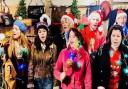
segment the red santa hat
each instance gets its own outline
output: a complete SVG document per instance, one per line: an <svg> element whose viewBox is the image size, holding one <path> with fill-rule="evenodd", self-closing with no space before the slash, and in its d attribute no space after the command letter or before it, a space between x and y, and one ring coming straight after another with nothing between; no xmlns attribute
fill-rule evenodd
<svg viewBox="0 0 128 89"><path fill-rule="evenodd" d="M117 10L116 20L121 16L126 16L127 17L126 11L125 13L123 10Z"/></svg>
<svg viewBox="0 0 128 89"><path fill-rule="evenodd" d="M99 20L99 24L98 22L99 26L102 24L103 19L103 15L100 10L96 11L91 12L89 16L88 17L88 21L90 21L93 17L97 17Z"/></svg>
<svg viewBox="0 0 128 89"><path fill-rule="evenodd" d="M67 15L63 15L61 18L61 23L63 19L69 19L73 25L74 23L75 25L74 21L75 19L73 15L71 14L65 14Z"/></svg>
<svg viewBox="0 0 128 89"><path fill-rule="evenodd" d="M93 17L97 17L99 20L100 22L101 20L101 16L98 11L93 11L93 13L92 11L88 17L89 22Z"/></svg>

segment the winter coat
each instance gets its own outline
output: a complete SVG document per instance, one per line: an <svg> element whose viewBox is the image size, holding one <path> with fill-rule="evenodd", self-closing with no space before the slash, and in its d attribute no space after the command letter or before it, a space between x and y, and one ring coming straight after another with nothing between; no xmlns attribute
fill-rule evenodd
<svg viewBox="0 0 128 89"><path fill-rule="evenodd" d="M106 39L105 35L102 29L101 31L98 29L94 30L96 31L92 31L91 32L90 27L89 25L85 27L81 32L82 35L84 39L85 44L87 44L88 51L91 50L90 47L90 43L91 39L94 39L95 40L94 45L94 49L91 51L96 51L101 45L105 43Z"/></svg>
<svg viewBox="0 0 128 89"><path fill-rule="evenodd" d="M109 52L110 48L106 43L105 45L101 47L98 51L96 55L96 57L92 64L92 81L93 81L92 83L93 89L97 89L98 86L102 86L106 88L104 89L109 89L108 86L109 88L110 76L111 67L110 69L111 62L110 61L110 56ZM121 50L119 50L121 54L121 68L120 72L119 79L118 89L128 89L128 73L124 73L126 72L124 71L126 67L128 67L127 65L128 61L128 55L127 57L128 52L128 48L126 46L122 45L121 48Z"/></svg>
<svg viewBox="0 0 128 89"><path fill-rule="evenodd" d="M54 70L54 74L55 78L58 78L56 79L60 80L60 74L63 72L67 73L66 74L66 76L64 80L62 82L61 80L61 85L62 89L75 89L73 88L78 89L91 89L91 81L92 83L91 76L91 68L89 54L85 51L83 47L82 47L78 50L80 51L76 50L75 51L70 48L66 48L61 51L55 66ZM70 58L69 60L70 54L71 52L75 52L76 55L74 59L75 60L72 65L71 67L68 67L67 61L70 60Z"/></svg>
<svg viewBox="0 0 128 89"><path fill-rule="evenodd" d="M36 45L32 45L31 60L30 60L28 69L29 71L28 70L28 75L29 87L33 87L33 85L31 86L30 84L32 84L34 80L35 79L39 78L41 79L48 78L52 78L54 80L53 74L53 70L56 60L57 49L55 44L53 43L52 43L47 50L43 50L43 49L40 51L37 50L35 46Z"/></svg>

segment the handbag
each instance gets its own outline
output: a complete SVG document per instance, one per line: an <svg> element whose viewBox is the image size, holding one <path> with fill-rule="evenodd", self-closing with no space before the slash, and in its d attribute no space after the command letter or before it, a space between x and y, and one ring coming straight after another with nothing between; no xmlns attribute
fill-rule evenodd
<svg viewBox="0 0 128 89"><path fill-rule="evenodd" d="M7 59L9 60L5 62L5 70L4 68L5 74L5 81L6 81L9 88L10 89L15 89L16 85L16 76L17 74L15 69L10 59Z"/></svg>
<svg viewBox="0 0 128 89"><path fill-rule="evenodd" d="M43 13L44 15L44 6L42 5L30 5L32 1L32 0L31 1L28 6L28 17L32 19L36 19L39 20L39 18L40 18Z"/></svg>

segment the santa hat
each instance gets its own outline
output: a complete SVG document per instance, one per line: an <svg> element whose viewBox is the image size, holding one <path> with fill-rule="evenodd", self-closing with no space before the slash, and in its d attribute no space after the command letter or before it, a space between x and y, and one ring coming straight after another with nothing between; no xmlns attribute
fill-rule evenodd
<svg viewBox="0 0 128 89"><path fill-rule="evenodd" d="M44 23L49 26L51 25L51 21L50 17L46 14L43 14L40 18L40 22ZM45 20L46 20L46 21L45 22Z"/></svg>
<svg viewBox="0 0 128 89"><path fill-rule="evenodd" d="M117 10L116 20L121 16L126 16L127 17L126 11L125 13L123 10Z"/></svg>
<svg viewBox="0 0 128 89"><path fill-rule="evenodd" d="M23 22L19 20L16 20L14 23L14 25L18 26L21 32L26 32L27 30L27 28Z"/></svg>
<svg viewBox="0 0 128 89"><path fill-rule="evenodd" d="M99 11L93 11L93 13L92 11L88 17L89 22L93 17L98 17L99 21L101 21L101 17L100 13L97 12Z"/></svg>
<svg viewBox="0 0 128 89"><path fill-rule="evenodd" d="M35 31L37 35L39 29L44 28L45 31L46 29L47 33L49 31L49 27L44 23L42 22L38 22L36 25L35 29L37 30Z"/></svg>
<svg viewBox="0 0 128 89"><path fill-rule="evenodd" d="M75 19L74 16L71 14L65 14L67 15L63 15L61 18L61 23L63 19L69 19L73 25L74 23L75 25L74 20Z"/></svg>
<svg viewBox="0 0 128 89"><path fill-rule="evenodd" d="M88 21L90 21L93 17L97 17L99 20L99 27L101 25L103 20L103 16L100 10L96 11L91 12L89 16L88 17Z"/></svg>

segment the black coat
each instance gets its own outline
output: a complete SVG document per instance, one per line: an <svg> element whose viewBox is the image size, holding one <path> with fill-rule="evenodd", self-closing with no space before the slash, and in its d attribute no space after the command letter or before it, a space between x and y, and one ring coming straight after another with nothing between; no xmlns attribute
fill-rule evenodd
<svg viewBox="0 0 128 89"><path fill-rule="evenodd" d="M104 46L99 49L96 55L96 57L94 61L92 63L92 85L93 89L97 89L98 86L102 86L106 88L104 89L108 89L108 87L110 79L110 69L111 71L110 66L111 62L110 64L110 58L109 51L110 47L106 44ZM127 75L124 71L124 67L125 69L128 62L128 58L123 55L127 54L128 56L128 48L126 46L122 45L121 48L120 53L121 51L121 60L122 64L121 67L121 71L120 76L118 89L128 89L128 73Z"/></svg>

